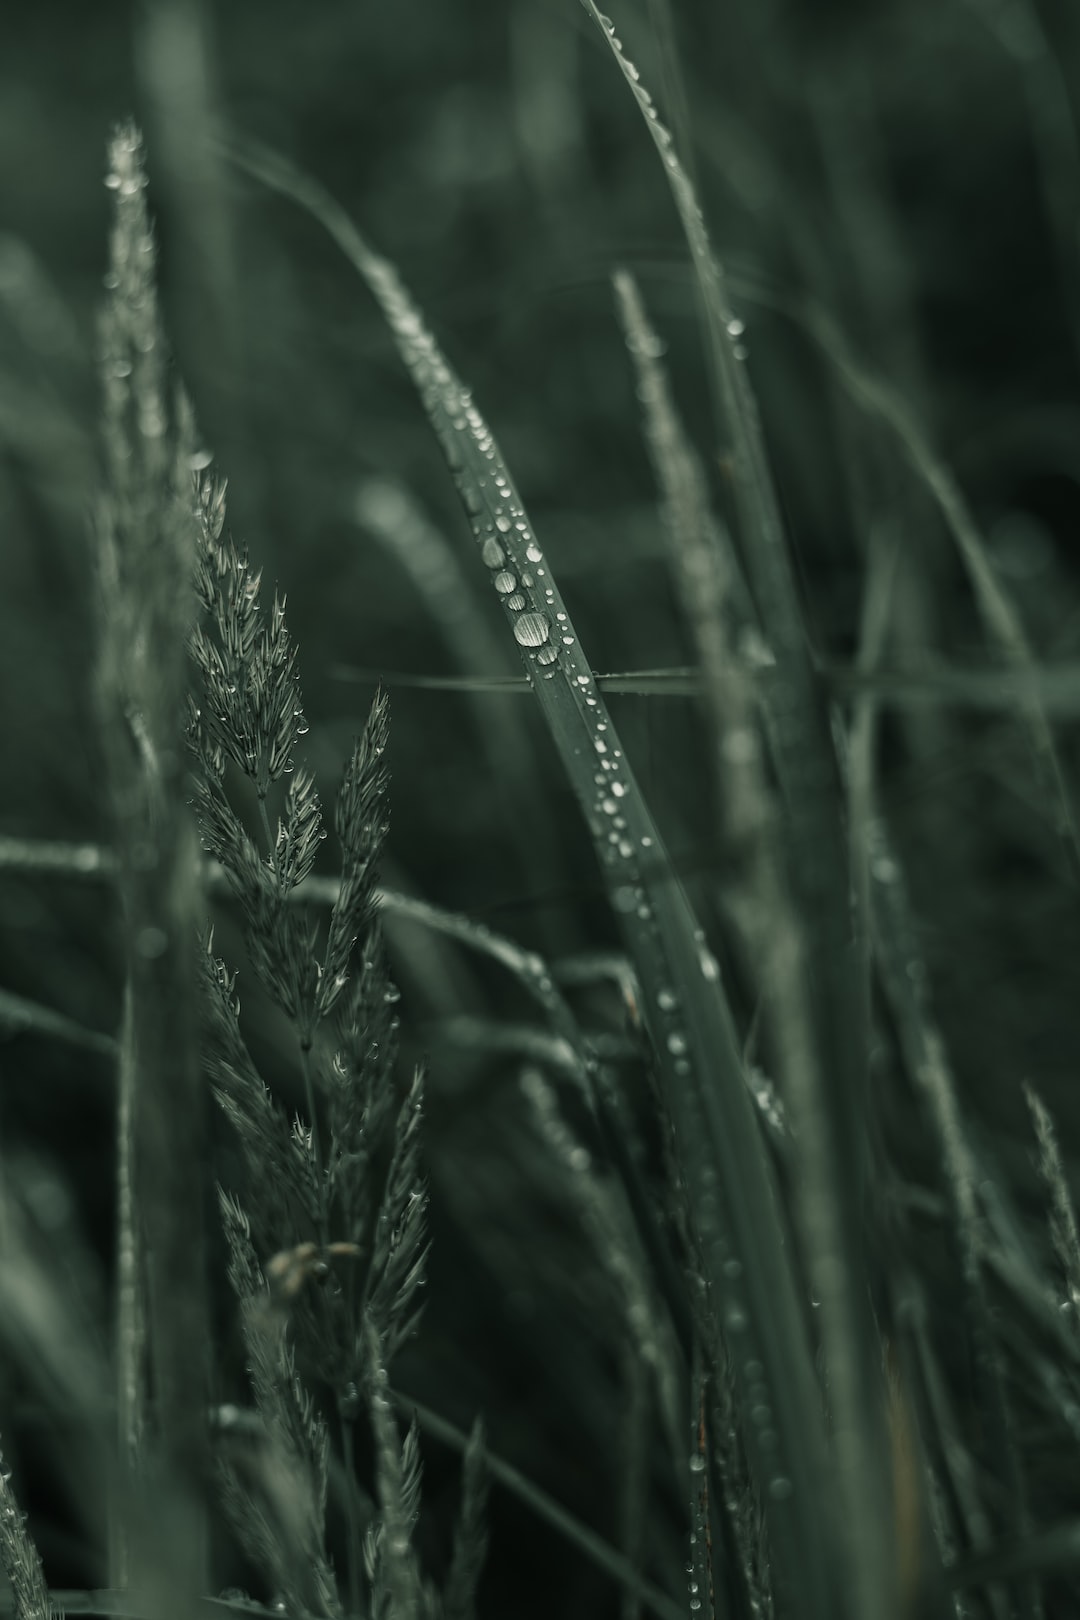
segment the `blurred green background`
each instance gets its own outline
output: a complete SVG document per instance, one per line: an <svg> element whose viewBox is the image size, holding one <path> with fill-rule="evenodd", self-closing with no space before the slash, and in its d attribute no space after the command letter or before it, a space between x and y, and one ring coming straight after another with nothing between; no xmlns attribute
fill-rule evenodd
<svg viewBox="0 0 1080 1620"><path fill-rule="evenodd" d="M310 724L307 757L329 798L380 674L391 692L393 795L387 883L480 918L556 958L616 944L590 848L555 754L525 694L419 688L399 677L501 676L519 669L432 434L366 289L313 221L224 167L203 139L215 120L264 139L319 179L400 271L496 433L597 670L679 667L692 659L673 590L610 273L633 269L664 340L679 404L725 508L725 482L686 253L661 168L616 67L578 0L473 0L74 6L9 7L0 57L0 689L4 739L0 834L103 841L109 834L93 711L92 511L96 458L95 322L106 258L105 140L114 121L133 112L146 130L166 322L207 446L230 481L229 527L288 598ZM826 310L867 369L894 387L958 477L1042 661L1071 661L1080 650L1080 18L1061 0L799 0L634 0L614 13L618 30L691 164L740 317L816 652L829 663L855 656L869 536L897 546L887 663L913 669L992 662L954 545L889 432L852 405L798 311ZM429 1054L433 1249L428 1315L399 1380L465 1426L484 1407L494 1445L609 1537L617 1536L620 1390L599 1280L571 1217L552 1200L511 1057L485 1051L461 1015L491 1024L527 1015L507 981L410 927L391 931L407 1055ZM933 992L968 1115L1025 1203L1034 1190L1020 1080L1031 1079L1075 1141L1078 907L1014 717L935 704L887 709L880 755L880 805L908 866ZM112 1122L107 1060L25 1034L0 1044L0 1133L39 1195L58 1248L83 1244L104 1295L111 1267ZM121 992L117 920L104 893L0 874L0 984L105 1033L116 1029ZM703 735L693 698L630 694L611 700L630 755L722 959L722 885ZM498 1492L485 1605L579 1615L615 1612L609 1586ZM97 1579L92 1559L51 1499L54 1467L19 1414L20 1374L0 1378L0 1427L35 1478L46 1567L58 1585ZM904 1173L933 1186L936 1171L883 1043L876 1071ZM456 1497L456 1464L429 1443L425 1554L438 1572ZM240 976L256 1057L292 1106L301 1094L277 1027ZM590 1027L627 1034L618 997L597 990L581 1002ZM1057 1511L1077 1492L1058 1453L1041 1487ZM672 1490L657 1538L679 1550L679 1504ZM218 945L243 969L239 932L223 912ZM1076 721L1058 729L1067 770L1077 776ZM237 1172L225 1127L215 1124L221 1178ZM737 1013L750 1024L754 987L733 983Z"/></svg>

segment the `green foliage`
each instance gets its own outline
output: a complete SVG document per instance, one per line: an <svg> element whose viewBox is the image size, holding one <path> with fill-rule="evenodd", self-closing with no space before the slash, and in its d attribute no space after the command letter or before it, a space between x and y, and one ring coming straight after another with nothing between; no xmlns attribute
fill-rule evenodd
<svg viewBox="0 0 1080 1620"><path fill-rule="evenodd" d="M576 32L523 0L505 14L513 94L504 107L463 106L413 152L419 209L389 208L370 170L385 138L325 143L308 166L253 135L209 129L216 93L197 7L165 7L143 22L139 57L169 251L160 279L141 136L125 124L109 145L110 260L99 330L99 458L55 377L74 375L76 342L34 257L0 241L0 339L10 318L41 368L18 411L0 350L0 439L57 525L92 511L94 812L47 840L20 809L0 846L17 931L86 910L78 970L0 986L0 1036L103 1079L115 1149L114 1296L108 1373L41 1261L89 1286L73 1218L7 1142L0 1214L0 1394L71 1426L70 1478L108 1590L50 1588L56 1542L34 1547L5 1471L0 1482L0 1547L18 1620L76 1611L172 1620L232 1612L359 1620L480 1620L490 1610L791 1620L1055 1620L1075 1606L1080 1269L1065 1088L1076 902L1074 583L994 527L967 440L981 420L928 385L920 306L886 243L907 153L893 130L896 175L874 169L875 106L857 86L869 62L898 102L908 94L872 28L819 8L809 37L791 6L735 4L724 34L661 1L613 20L584 0ZM1080 168L1063 64L1078 54L1022 1L946 8L934 24L900 4L888 26L998 79L971 115L980 130L1012 84L1073 338L1079 261L1069 222ZM1041 972L1008 976L1014 891L1041 896ZM235 473L230 499L167 353L164 309L200 410ZM397 355L387 362L364 300L324 250L328 237L367 286ZM291 589L262 593L263 570L226 526L237 513ZM470 229L436 262L428 250L446 193ZM433 13L429 46L443 85L464 37ZM507 236L473 229L504 163ZM320 112L358 99L344 41ZM724 45L715 87L685 47L694 28ZM941 759L980 773L923 804ZM404 383L412 384L452 480L441 484ZM580 207L594 139L604 224ZM335 681L343 668L375 693L358 717ZM560 329L533 294L560 277ZM363 209L408 278L353 224ZM267 1599L216 1589L226 1567ZM272 467L264 446L289 423L290 450ZM250 382L273 351L284 388ZM970 148L954 120L942 167ZM18 1423L4 1445L24 1489ZM463 1457L447 1490L441 1451ZM746 63L761 100L739 98Z"/></svg>

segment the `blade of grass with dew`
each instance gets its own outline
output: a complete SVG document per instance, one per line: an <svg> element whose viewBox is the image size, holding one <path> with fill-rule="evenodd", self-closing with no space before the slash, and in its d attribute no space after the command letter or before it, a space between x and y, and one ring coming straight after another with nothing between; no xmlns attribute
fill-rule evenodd
<svg viewBox="0 0 1080 1620"><path fill-rule="evenodd" d="M306 209L327 229L366 282L384 314L454 475L491 575L512 574L513 589L495 587L552 735L581 803L644 991L646 1020L676 1133L690 1206L702 1244L717 1313L731 1342L740 1396L761 1421L748 1425L747 1443L767 1506L778 1584L789 1602L797 1582L806 1620L847 1614L852 1593L837 1567L835 1505L827 1489L823 1417L798 1292L780 1221L777 1189L747 1094L731 1018L714 960L705 952L687 898L675 878L646 870L664 857L658 833L628 766L536 537L486 423L433 341L391 265L372 251L340 207L320 187L275 155L249 142L230 150L240 167Z"/></svg>
<svg viewBox="0 0 1080 1620"><path fill-rule="evenodd" d="M806 638L753 392L746 374L741 322L731 312L721 267L712 249L693 187L637 69L624 54L613 24L592 0L583 0L631 91L662 162L694 267L714 380L730 440L733 489L745 567L776 666L767 701L768 727L786 810L791 879L802 931L784 930L788 973L808 973L817 1026L817 1044L803 1042L799 1069L788 1077L800 1135L799 1201L811 1272L820 1302L821 1331L828 1368L847 1601L857 1613L886 1612L896 1605L896 1552L889 1498L884 1382L869 1301L864 1239L866 1050L852 951L849 873L835 756Z"/></svg>

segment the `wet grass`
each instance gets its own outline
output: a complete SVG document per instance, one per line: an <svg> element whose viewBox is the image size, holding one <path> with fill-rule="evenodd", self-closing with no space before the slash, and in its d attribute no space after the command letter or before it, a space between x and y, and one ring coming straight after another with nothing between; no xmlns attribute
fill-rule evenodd
<svg viewBox="0 0 1080 1620"><path fill-rule="evenodd" d="M605 369L640 446L637 501L655 511L655 577L632 602L612 562L578 578L547 500L530 517L510 464L536 468L519 433L506 456L474 389L467 341L460 375L404 278L319 177L253 136L218 130L195 167L217 245L204 270L226 303L234 250L219 209L237 186L255 229L328 237L354 274L335 294L339 319L367 323L372 300L394 347L377 359L383 388L412 385L409 443L438 445L472 540L463 550L402 468L376 469L351 423L323 444L352 493L333 519L347 577L369 535L457 673L410 672L411 622L389 685L433 704L464 697L469 723L448 738L406 728L427 770L447 740L462 753L470 816L483 798L526 878L569 857L595 878L586 916L570 884L541 927L430 898L388 866L389 765L400 760L397 723L383 687L326 742L301 682L320 636L293 636L306 561L290 551L272 600L227 514L225 481L170 361L141 136L127 124L109 147L110 261L97 349L103 426L93 510L97 820L50 841L19 825L0 839L0 878L43 916L57 894L106 904L112 1000L0 990L0 1030L100 1072L110 1127L110 1275L96 1312L80 1303L94 1270L73 1227L58 1244L41 1173L14 1160L0 1190L0 1301L11 1373L50 1426L63 1421L83 1584L54 1579L55 1553L20 1513L27 1447L2 1485L0 1547L18 1620L67 1611L185 1620L196 1613L469 1620L497 1611L794 1619L1068 1615L1080 1564L1071 1454L1080 1437L1080 1258L1067 1141L1036 1072L1010 1077L1027 1134L1020 1149L982 1119L937 1001L932 863L897 808L895 758L926 762L950 704L978 719L1036 825L1027 850L1059 907L1076 906L1069 721L1076 716L1076 667L1042 649L932 428L847 332L828 281L797 297L743 263L729 273L706 221L672 16L655 6L650 54L674 115L669 129L614 22L583 0L596 74L615 69L628 131L638 114L642 173L656 160L687 261L703 387L690 411L661 288L612 263L614 295L593 318L613 340ZM820 353L858 524L856 607L844 656L821 636L778 477L780 425L757 396L748 344L771 307ZM911 535L930 512L957 556L952 590L979 659L918 661L936 574ZM212 105L209 78L179 112L158 34L148 57L168 172ZM1057 257L1070 260L1060 201L1072 128L1058 99L1036 142ZM692 725L692 763L673 783L636 704ZM91 435L40 405L73 487L87 485ZM936 827L955 860L995 835L968 822ZM330 640L339 673L370 686L367 657ZM529 1558L541 1533L556 1570L541 1604ZM25 313L34 278L22 259L0 285ZM323 606L373 630L348 592L327 586ZM483 880L495 840L476 831L469 878ZM1032 46L1024 86L1058 83ZM579 1485L587 1462L605 1478L602 1500ZM188 184L173 216L200 230ZM599 674L612 644L625 674Z"/></svg>

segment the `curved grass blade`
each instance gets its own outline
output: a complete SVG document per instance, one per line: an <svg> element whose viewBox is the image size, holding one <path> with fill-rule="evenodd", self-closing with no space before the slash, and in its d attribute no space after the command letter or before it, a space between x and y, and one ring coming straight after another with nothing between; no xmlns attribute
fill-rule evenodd
<svg viewBox="0 0 1080 1620"><path fill-rule="evenodd" d="M681 1168L717 1317L731 1348L741 1405L758 1418L747 1426L747 1445L767 1508L778 1583L788 1602L796 1581L806 1620L848 1614L852 1594L839 1569L834 1495L828 1490L823 1418L791 1256L784 1241L775 1182L747 1093L733 1024L715 962L704 949L688 899L673 873L664 870L662 843L623 752L535 533L486 423L439 350L390 263L373 252L329 194L275 155L248 143L231 154L242 168L315 215L346 254L378 301L449 463L544 716L582 807L645 996L644 1014L681 1157Z"/></svg>

